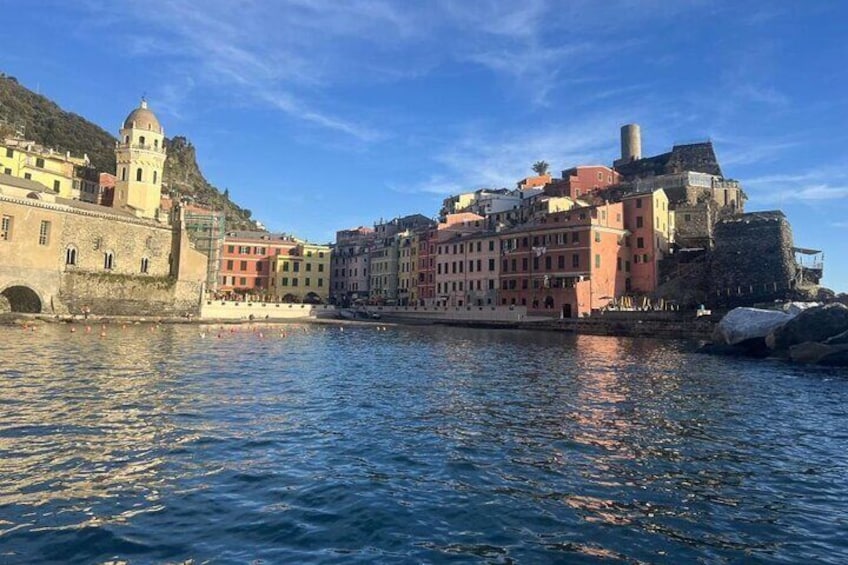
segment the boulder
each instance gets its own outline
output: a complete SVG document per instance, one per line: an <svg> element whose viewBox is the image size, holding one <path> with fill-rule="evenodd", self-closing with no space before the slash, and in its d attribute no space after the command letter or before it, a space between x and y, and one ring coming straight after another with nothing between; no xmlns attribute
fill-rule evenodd
<svg viewBox="0 0 848 565"><path fill-rule="evenodd" d="M817 302L788 302L783 304L781 308L782 311L794 317L801 313L801 312L811 308L821 306L821 304Z"/></svg>
<svg viewBox="0 0 848 565"><path fill-rule="evenodd" d="M735 345L750 340L759 338L763 339L773 331L787 323L794 317L790 314L780 311L743 307L732 309L725 315L714 330L713 338L715 342L731 345Z"/></svg>
<svg viewBox="0 0 848 565"><path fill-rule="evenodd" d="M810 364L817 363L828 354L832 352L832 347L818 342L804 342L790 347L789 352L790 359L794 362L799 363L805 363Z"/></svg>
<svg viewBox="0 0 848 565"><path fill-rule="evenodd" d="M831 337L848 331L848 307L838 303L832 303L824 306L806 309L783 325L777 328L767 337L766 342L771 349L780 350L788 349L792 346L806 342L821 342Z"/></svg>
<svg viewBox="0 0 848 565"><path fill-rule="evenodd" d="M823 343L813 342L806 342L789 347L790 358L793 362L802 363L812 363L833 366L848 366L848 344L836 345L828 345Z"/></svg>
<svg viewBox="0 0 848 565"><path fill-rule="evenodd" d="M824 343L830 345L837 345L848 344L848 330L837 335L828 338Z"/></svg>

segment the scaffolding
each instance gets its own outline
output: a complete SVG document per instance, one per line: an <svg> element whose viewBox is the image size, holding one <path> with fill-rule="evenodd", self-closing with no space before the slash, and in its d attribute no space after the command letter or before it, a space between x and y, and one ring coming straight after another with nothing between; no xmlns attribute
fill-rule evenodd
<svg viewBox="0 0 848 565"><path fill-rule="evenodd" d="M185 228L189 238L196 250L208 257L207 268L206 288L210 291L217 291L219 284L219 276L225 231L225 214L209 211L205 212L185 211Z"/></svg>

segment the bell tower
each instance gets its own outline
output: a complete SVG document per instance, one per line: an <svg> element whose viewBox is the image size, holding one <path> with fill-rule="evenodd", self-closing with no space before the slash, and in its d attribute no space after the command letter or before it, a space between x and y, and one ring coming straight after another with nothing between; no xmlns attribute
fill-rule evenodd
<svg viewBox="0 0 848 565"><path fill-rule="evenodd" d="M154 219L158 217L160 205L162 177L166 153L164 145L164 131L154 113L148 109L147 102L143 97L140 106L132 111L125 120L119 134L119 140L116 145L116 179L113 207L122 209L132 212L139 217Z"/></svg>

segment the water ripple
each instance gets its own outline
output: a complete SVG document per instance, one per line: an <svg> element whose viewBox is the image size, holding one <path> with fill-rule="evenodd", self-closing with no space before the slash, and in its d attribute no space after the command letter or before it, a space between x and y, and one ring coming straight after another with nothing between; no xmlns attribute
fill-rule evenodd
<svg viewBox="0 0 848 565"><path fill-rule="evenodd" d="M101 563L256 562L389 563L432 562L525 563L848 562L848 427L848 375L832 370L808 370L775 363L696 356L685 343L524 332L400 327L378 332L372 327L329 328L292 325L277 328L206 328L182 327L107 329L106 338L46 325L36 335L0 327L4 348L0 355L0 563Z"/></svg>

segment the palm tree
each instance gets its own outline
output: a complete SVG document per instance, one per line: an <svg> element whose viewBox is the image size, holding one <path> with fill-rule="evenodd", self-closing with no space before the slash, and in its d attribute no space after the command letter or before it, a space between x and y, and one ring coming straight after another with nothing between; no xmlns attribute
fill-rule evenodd
<svg viewBox="0 0 848 565"><path fill-rule="evenodd" d="M549 168L549 164L546 161L543 160L535 162L532 166L532 170L541 176L546 174Z"/></svg>

